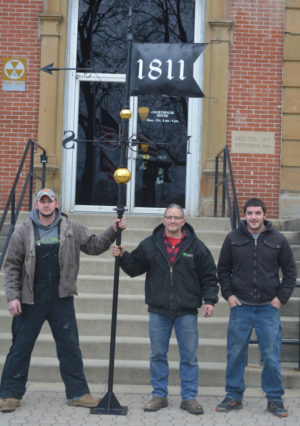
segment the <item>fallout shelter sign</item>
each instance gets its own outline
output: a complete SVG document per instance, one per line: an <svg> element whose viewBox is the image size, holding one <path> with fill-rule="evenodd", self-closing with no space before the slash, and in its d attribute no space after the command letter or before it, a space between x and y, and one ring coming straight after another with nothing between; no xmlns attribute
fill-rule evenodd
<svg viewBox="0 0 300 426"><path fill-rule="evenodd" d="M27 65L26 58L21 58L4 58L3 61L2 86L2 91L26 91L26 79Z"/></svg>

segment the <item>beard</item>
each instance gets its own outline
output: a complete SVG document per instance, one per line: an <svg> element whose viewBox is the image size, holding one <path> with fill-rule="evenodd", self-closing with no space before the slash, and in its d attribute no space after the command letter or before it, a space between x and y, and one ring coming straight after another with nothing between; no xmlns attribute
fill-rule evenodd
<svg viewBox="0 0 300 426"><path fill-rule="evenodd" d="M48 218L52 216L53 215L55 215L55 211L50 212L48 213L44 213L40 211L39 210L39 215L40 215L45 218Z"/></svg>

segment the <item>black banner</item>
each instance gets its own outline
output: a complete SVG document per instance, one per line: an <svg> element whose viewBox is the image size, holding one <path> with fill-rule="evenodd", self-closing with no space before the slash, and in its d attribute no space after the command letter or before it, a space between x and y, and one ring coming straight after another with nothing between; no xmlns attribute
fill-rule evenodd
<svg viewBox="0 0 300 426"><path fill-rule="evenodd" d="M178 44L160 43L156 44L142 43L133 43L132 52L130 86L130 95L161 95L187 97L204 97L204 94L194 78L193 73L194 64L208 43L196 43L190 44L186 43Z"/></svg>

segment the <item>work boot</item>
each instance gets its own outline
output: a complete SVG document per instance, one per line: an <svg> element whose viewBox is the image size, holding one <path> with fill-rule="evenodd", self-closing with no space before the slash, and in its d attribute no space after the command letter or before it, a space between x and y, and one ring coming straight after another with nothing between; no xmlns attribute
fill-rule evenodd
<svg viewBox="0 0 300 426"><path fill-rule="evenodd" d="M100 402L101 398L96 398L89 394L86 394L79 398L75 398L72 400L67 402L67 405L74 406L78 406L88 408L92 408L98 406L99 402Z"/></svg>
<svg viewBox="0 0 300 426"><path fill-rule="evenodd" d="M167 398L162 398L157 396L153 396L151 401L147 402L144 406L144 411L150 412L154 412L160 410L160 409L168 406L168 402Z"/></svg>
<svg viewBox="0 0 300 426"><path fill-rule="evenodd" d="M180 408L187 411L191 414L199 415L204 413L203 407L200 405L196 399L192 399L190 400L183 400L181 403Z"/></svg>
<svg viewBox="0 0 300 426"><path fill-rule="evenodd" d="M218 412L224 412L222 413L230 412L230 411L242 409L243 406L242 401L233 400L226 397L222 402L217 405L216 410Z"/></svg>
<svg viewBox="0 0 300 426"><path fill-rule="evenodd" d="M268 402L267 409L267 411L271 413L280 418L287 417L288 417L288 412L285 408L282 402L278 401L279 402Z"/></svg>
<svg viewBox="0 0 300 426"><path fill-rule="evenodd" d="M0 412L11 412L15 411L16 408L20 406L20 400L16 398L8 397L10 398L6 398L0 399Z"/></svg>

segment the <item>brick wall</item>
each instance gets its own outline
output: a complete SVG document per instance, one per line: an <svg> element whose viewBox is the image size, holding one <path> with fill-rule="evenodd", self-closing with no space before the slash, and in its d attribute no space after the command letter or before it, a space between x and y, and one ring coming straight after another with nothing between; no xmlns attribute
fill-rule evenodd
<svg viewBox="0 0 300 426"><path fill-rule="evenodd" d="M2 78L3 58L8 57L21 57L27 59L27 72L26 91L3 91L1 82L0 123L0 210L3 209L13 182L28 139L31 138L37 142L38 119L40 51L40 39L38 33L38 16L43 10L43 0L10 0L0 2L0 65Z"/></svg>
<svg viewBox="0 0 300 426"><path fill-rule="evenodd" d="M275 133L275 155L239 154L232 154L233 169L240 205L249 197L258 196L266 202L270 217L278 217L279 205L281 134L282 61L283 55L284 0L231 0L231 17L234 22L233 37L230 53L230 75L228 101L227 144L231 147L231 131L262 131ZM9 92L1 90L0 119L0 210L4 206L26 143L29 138L37 140L40 66L40 39L38 33L38 16L43 10L43 0L12 0L0 3L0 65L2 70L3 58L13 56L26 57L28 69L25 92Z"/></svg>
<svg viewBox="0 0 300 426"><path fill-rule="evenodd" d="M233 170L239 202L241 207L248 198L259 197L266 203L269 217L278 218L279 210L281 136L282 73L283 61L284 0L231 0L231 17L234 23L233 36L233 41L230 52L230 76L228 102L227 143L231 149L231 143L232 131L275 132L275 155L255 154L231 154Z"/></svg>

